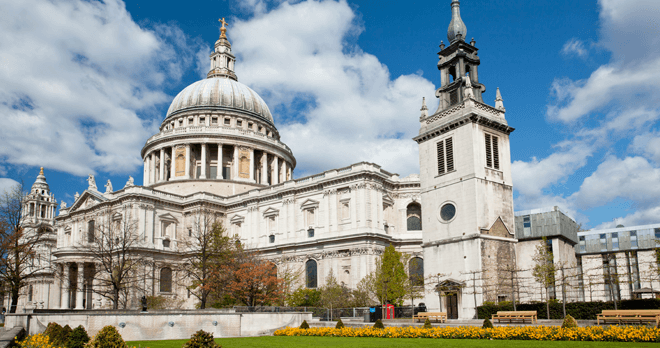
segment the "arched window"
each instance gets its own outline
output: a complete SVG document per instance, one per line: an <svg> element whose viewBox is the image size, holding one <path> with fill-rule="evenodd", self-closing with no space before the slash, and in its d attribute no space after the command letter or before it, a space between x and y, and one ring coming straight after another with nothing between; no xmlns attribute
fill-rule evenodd
<svg viewBox="0 0 660 348"><path fill-rule="evenodd" d="M308 260L306 263L306 284L307 288L317 288L317 262L314 260Z"/></svg>
<svg viewBox="0 0 660 348"><path fill-rule="evenodd" d="M168 293L172 291L172 272L171 268L167 267L165 267L160 270L160 292L168 292Z"/></svg>
<svg viewBox="0 0 660 348"><path fill-rule="evenodd" d="M422 222L421 217L422 219L421 204L413 202L407 206L407 230L412 231L417 231L422 230Z"/></svg>
<svg viewBox="0 0 660 348"><path fill-rule="evenodd" d="M424 268L423 259L419 257L413 257L409 262L409 274L412 284L415 285L420 286L424 284Z"/></svg>
<svg viewBox="0 0 660 348"><path fill-rule="evenodd" d="M87 237L87 241L88 243L92 243L94 242L95 230L95 222L94 220L89 220L91 221L88 221Z"/></svg>

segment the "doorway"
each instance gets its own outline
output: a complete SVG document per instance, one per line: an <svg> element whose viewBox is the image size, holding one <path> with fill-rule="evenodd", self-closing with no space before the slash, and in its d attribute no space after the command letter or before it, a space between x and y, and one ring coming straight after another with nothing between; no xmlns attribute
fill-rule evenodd
<svg viewBox="0 0 660 348"><path fill-rule="evenodd" d="M457 293L450 293L446 295L447 313L447 318L450 319L458 319L458 298Z"/></svg>

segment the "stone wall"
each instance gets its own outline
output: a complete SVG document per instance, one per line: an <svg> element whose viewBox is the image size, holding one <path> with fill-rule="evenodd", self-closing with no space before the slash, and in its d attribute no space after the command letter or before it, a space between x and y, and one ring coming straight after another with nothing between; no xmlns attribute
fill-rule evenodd
<svg viewBox="0 0 660 348"><path fill-rule="evenodd" d="M42 333L50 322L56 322L63 326L67 324L73 328L83 325L91 337L107 325L114 325L126 341L148 340L187 339L198 330L203 330L211 333L216 337L258 336L271 334L277 329L289 326L299 326L303 320L311 320L313 315L309 312L271 313L230 313L218 311L170 311L142 313L138 311L49 311L45 313L32 313L10 314L6 316L5 328L21 327L26 328L30 334Z"/></svg>

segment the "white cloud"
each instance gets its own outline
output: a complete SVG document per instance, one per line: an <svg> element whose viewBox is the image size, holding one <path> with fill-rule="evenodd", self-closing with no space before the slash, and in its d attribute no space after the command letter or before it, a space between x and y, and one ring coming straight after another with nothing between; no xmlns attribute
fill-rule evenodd
<svg viewBox="0 0 660 348"><path fill-rule="evenodd" d="M18 182L12 179L8 178L0 178L0 194L10 191L12 188L19 184Z"/></svg>
<svg viewBox="0 0 660 348"><path fill-rule="evenodd" d="M568 56L572 55L576 55L582 58L586 57L588 53L583 42L577 38L573 38L565 43L561 51L564 54Z"/></svg>
<svg viewBox="0 0 660 348"><path fill-rule="evenodd" d="M643 157L628 157L621 159L611 156L599 165L595 172L584 180L578 192L572 194L581 209L587 209L604 205L617 198L621 198L633 201L641 208L659 205L658 198L660 194L660 168L656 168Z"/></svg>
<svg viewBox="0 0 660 348"><path fill-rule="evenodd" d="M658 165L660 165L660 134L656 133L646 133L636 136L633 140L631 146L632 150L636 153L642 154L654 161Z"/></svg>
<svg viewBox="0 0 660 348"><path fill-rule="evenodd" d="M658 218L660 215L660 206L656 206L647 209L643 209L635 211L635 212L622 217L615 218L611 221L605 222L597 226L595 229L600 229L613 228L619 225L629 226L628 227L641 225L654 224L658 223Z"/></svg>
<svg viewBox="0 0 660 348"><path fill-rule="evenodd" d="M182 76L184 66L192 63L189 52L185 36L176 28L156 24L149 30L138 26L127 12L123 2L118 0L96 1L69 0L57 1L22 0L18 1L3 1L0 13L0 82L0 116L2 145L0 149L0 157L14 165L43 166L78 175L82 175L99 170L110 172L130 172L141 164L138 150L153 132L162 115L156 115L154 106L167 102L170 98L160 90L163 85Z"/></svg>
<svg viewBox="0 0 660 348"><path fill-rule="evenodd" d="M419 171L417 146L411 139L419 130L418 120L422 96L433 101L434 85L419 75L412 74L392 78L387 68L376 57L348 44L346 38L359 34L363 30L356 22L354 12L345 1L306 1L296 4L284 3L267 13L242 22L236 22L229 34L234 50L239 57L236 67L239 80L252 86L266 99L275 115L282 138L293 150L299 164L297 173L312 173L361 161L370 161L382 165L384 169L405 175Z"/></svg>

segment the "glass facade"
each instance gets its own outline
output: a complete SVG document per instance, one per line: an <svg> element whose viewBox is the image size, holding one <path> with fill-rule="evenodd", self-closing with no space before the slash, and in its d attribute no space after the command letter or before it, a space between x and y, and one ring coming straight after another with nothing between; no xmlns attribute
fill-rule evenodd
<svg viewBox="0 0 660 348"><path fill-rule="evenodd" d="M531 233L531 220L529 215L523 217L523 235L525 236L529 236Z"/></svg>

